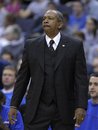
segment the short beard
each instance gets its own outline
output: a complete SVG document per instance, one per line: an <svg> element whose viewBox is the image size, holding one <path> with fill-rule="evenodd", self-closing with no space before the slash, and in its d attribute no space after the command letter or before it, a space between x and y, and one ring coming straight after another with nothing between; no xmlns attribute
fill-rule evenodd
<svg viewBox="0 0 98 130"><path fill-rule="evenodd" d="M7 90L11 89L12 87L13 89L13 84L9 84L11 85L4 85L3 89L4 88Z"/></svg>
<svg viewBox="0 0 98 130"><path fill-rule="evenodd" d="M98 95L94 96L96 97L91 97L93 102L97 104L98 104Z"/></svg>

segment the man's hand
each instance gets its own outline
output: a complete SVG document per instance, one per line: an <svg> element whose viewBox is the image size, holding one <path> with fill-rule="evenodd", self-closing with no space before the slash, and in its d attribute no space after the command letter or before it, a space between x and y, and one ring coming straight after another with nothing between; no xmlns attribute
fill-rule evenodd
<svg viewBox="0 0 98 130"><path fill-rule="evenodd" d="M10 124L15 124L16 120L17 110L16 108L11 107L9 113L8 112L9 120Z"/></svg>
<svg viewBox="0 0 98 130"><path fill-rule="evenodd" d="M75 125L76 127L80 127L81 122L83 121L86 114L86 113L85 109L81 108L77 108L75 111L75 115L74 118L76 121Z"/></svg>

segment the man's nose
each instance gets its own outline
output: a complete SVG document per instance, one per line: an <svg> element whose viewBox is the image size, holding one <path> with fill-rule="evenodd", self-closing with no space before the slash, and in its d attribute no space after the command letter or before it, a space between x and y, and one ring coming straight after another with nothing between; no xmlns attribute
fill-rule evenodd
<svg viewBox="0 0 98 130"><path fill-rule="evenodd" d="M94 84L92 84L91 86L92 90L94 88Z"/></svg>
<svg viewBox="0 0 98 130"><path fill-rule="evenodd" d="M46 19L45 18L44 23L48 23L48 19Z"/></svg>
<svg viewBox="0 0 98 130"><path fill-rule="evenodd" d="M8 79L9 77L10 76L6 76L5 79Z"/></svg>

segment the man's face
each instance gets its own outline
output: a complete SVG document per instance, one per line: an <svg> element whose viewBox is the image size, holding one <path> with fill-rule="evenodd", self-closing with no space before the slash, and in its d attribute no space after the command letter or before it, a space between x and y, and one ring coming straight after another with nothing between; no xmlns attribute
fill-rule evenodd
<svg viewBox="0 0 98 130"><path fill-rule="evenodd" d="M15 71L9 69L5 69L3 72L2 77L2 82L5 88L7 89L13 86L15 82Z"/></svg>
<svg viewBox="0 0 98 130"><path fill-rule="evenodd" d="M11 33L7 33L9 34L5 34L5 38L9 41L15 40L14 39L14 35Z"/></svg>
<svg viewBox="0 0 98 130"><path fill-rule="evenodd" d="M98 98L98 77L91 76L93 77L90 78L89 85L89 93L92 99L93 98Z"/></svg>
<svg viewBox="0 0 98 130"><path fill-rule="evenodd" d="M61 27L62 25L62 23L58 20L57 15L55 11L47 11L44 16L43 19L43 20L42 24L45 32L47 33L47 32L51 33L52 32L57 33Z"/></svg>
<svg viewBox="0 0 98 130"><path fill-rule="evenodd" d="M89 32L92 32L95 28L94 21L92 19L88 19L86 23L86 27Z"/></svg>
<svg viewBox="0 0 98 130"><path fill-rule="evenodd" d="M81 2L74 2L73 5L73 10L75 14L79 14L82 13L83 9Z"/></svg>
<svg viewBox="0 0 98 130"><path fill-rule="evenodd" d="M5 54L2 55L2 59L9 62L12 62L12 59L10 54L5 53Z"/></svg>
<svg viewBox="0 0 98 130"><path fill-rule="evenodd" d="M92 64L93 66L93 71L96 73L98 73L98 57L95 57ZM96 47L96 51L98 51L97 49Z"/></svg>

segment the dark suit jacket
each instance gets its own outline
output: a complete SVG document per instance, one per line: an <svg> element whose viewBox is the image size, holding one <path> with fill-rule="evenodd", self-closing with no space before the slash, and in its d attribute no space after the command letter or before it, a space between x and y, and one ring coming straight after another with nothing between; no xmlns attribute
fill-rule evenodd
<svg viewBox="0 0 98 130"><path fill-rule="evenodd" d="M80 107L85 109L87 108L87 104L88 84L86 66L83 48L83 44L79 41L75 39L70 38L63 35L61 35L61 39L59 45L58 44L59 50L56 58L55 71L55 80L54 78L55 83L55 87L56 91L58 108L63 121L66 123L72 123L73 121L74 112L75 108ZM46 37L42 36L38 38L33 40L32 40L27 43L26 43L23 55L23 61L20 69L18 75L16 83L14 92L11 103L11 106L15 106L18 107L26 91L28 82L31 76L31 81L27 97L26 114L26 122L29 123L34 117L39 102L43 84L44 82L44 46L46 43L45 38Z"/></svg>

